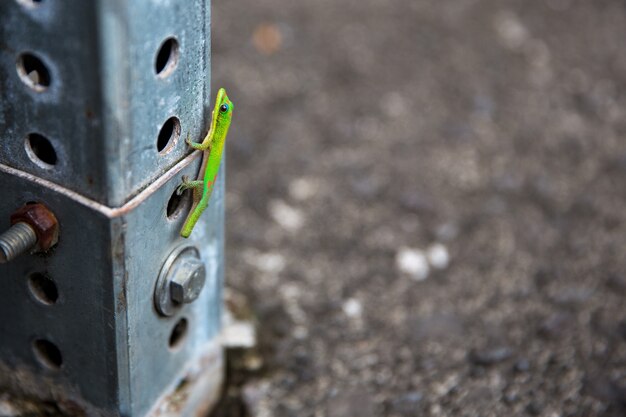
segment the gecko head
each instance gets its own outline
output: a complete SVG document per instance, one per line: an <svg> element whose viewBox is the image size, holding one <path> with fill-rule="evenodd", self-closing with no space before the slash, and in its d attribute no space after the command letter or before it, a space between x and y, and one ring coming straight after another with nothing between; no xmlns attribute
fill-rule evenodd
<svg viewBox="0 0 626 417"><path fill-rule="evenodd" d="M224 88L220 88L218 92L217 98L214 111L217 116L218 121L222 123L225 122L230 122L234 108L233 104L228 97Z"/></svg>

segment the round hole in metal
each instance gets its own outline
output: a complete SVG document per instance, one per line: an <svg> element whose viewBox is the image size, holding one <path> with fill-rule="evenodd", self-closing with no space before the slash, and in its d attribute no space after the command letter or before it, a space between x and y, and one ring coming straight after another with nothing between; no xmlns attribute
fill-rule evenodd
<svg viewBox="0 0 626 417"><path fill-rule="evenodd" d="M179 46L178 41L172 37L165 40L161 45L157 53L155 63L155 72L159 78L166 78L173 72L177 65L179 57Z"/></svg>
<svg viewBox="0 0 626 417"><path fill-rule="evenodd" d="M18 56L16 65L18 74L21 80L30 88L38 92L43 92L50 86L51 78L48 68L42 59L34 54L28 52L24 52Z"/></svg>
<svg viewBox="0 0 626 417"><path fill-rule="evenodd" d="M61 368L63 361L61 353L57 346L53 343L48 340L44 339L38 339L33 342L32 346L34 354L37 360L44 366L48 368L53 370L57 370Z"/></svg>
<svg viewBox="0 0 626 417"><path fill-rule="evenodd" d="M181 130L180 122L178 118L173 116L171 117L164 123L159 132L157 140L157 149L159 153L164 154L168 153L173 147L177 141L180 136Z"/></svg>
<svg viewBox="0 0 626 417"><path fill-rule="evenodd" d="M36 272L31 274L28 279L28 286L30 291L34 298L43 304L47 305L51 305L55 304L59 296L57 287L53 280L44 274Z"/></svg>
<svg viewBox="0 0 626 417"><path fill-rule="evenodd" d="M30 133L26 136L25 145L26 151L30 159L41 168L48 169L52 168L57 162L57 154L50 140L38 133Z"/></svg>
<svg viewBox="0 0 626 417"><path fill-rule="evenodd" d="M176 349L180 347L187 334L188 326L188 322L186 318L181 318L175 325L172 330L169 340L169 347L172 349Z"/></svg>

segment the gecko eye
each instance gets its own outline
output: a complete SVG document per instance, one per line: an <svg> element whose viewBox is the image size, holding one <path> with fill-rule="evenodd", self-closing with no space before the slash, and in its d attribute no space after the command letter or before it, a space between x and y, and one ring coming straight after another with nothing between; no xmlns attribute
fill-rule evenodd
<svg viewBox="0 0 626 417"><path fill-rule="evenodd" d="M226 113L228 111L229 107L227 104L222 104L219 109L221 113Z"/></svg>

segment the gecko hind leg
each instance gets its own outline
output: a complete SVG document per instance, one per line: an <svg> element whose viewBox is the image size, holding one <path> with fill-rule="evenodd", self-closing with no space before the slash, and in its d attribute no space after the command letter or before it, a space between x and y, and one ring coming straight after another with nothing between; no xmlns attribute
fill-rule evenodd
<svg viewBox="0 0 626 417"><path fill-rule="evenodd" d="M189 189L198 190L202 188L203 186L203 181L199 180L189 181L187 176L183 176L183 180L181 184L177 187L176 191L177 195L181 195L185 190Z"/></svg>

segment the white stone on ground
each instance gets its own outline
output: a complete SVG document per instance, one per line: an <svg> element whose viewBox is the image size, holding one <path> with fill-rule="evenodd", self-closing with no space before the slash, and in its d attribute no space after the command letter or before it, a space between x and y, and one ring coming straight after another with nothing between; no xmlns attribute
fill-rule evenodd
<svg viewBox="0 0 626 417"><path fill-rule="evenodd" d="M252 322L247 321L233 320L225 326L223 328L221 336L222 336L222 345L226 348L253 348L256 344L256 333Z"/></svg>
<svg viewBox="0 0 626 417"><path fill-rule="evenodd" d="M274 220L277 223L285 229L293 232L298 230L303 226L304 220L304 216L300 210L289 205L281 200L274 200L269 203L269 211L271 216Z"/></svg>
<svg viewBox="0 0 626 417"><path fill-rule="evenodd" d="M265 253L256 253L248 259L250 263L256 267L259 271L270 273L280 273L285 267L286 262L284 256L279 253L273 252L267 252Z"/></svg>
<svg viewBox="0 0 626 417"><path fill-rule="evenodd" d="M289 192L290 196L299 201L307 200L315 196L318 190L318 185L316 180L309 178L304 177L293 180L289 185Z"/></svg>
<svg viewBox="0 0 626 417"><path fill-rule="evenodd" d="M496 18L494 24L496 32L500 40L504 45L506 47L514 50L520 48L530 37L528 30L514 13L510 11L501 11L496 14Z"/></svg>
<svg viewBox="0 0 626 417"><path fill-rule="evenodd" d="M417 281L421 281L427 278L429 273L429 267L427 258L423 251L417 248L401 247L396 254L396 265L400 272L405 274Z"/></svg>
<svg viewBox="0 0 626 417"><path fill-rule="evenodd" d="M430 264L433 268L438 269L444 269L448 267L449 263L449 254L447 248L442 243L437 243L430 246L427 251L427 257Z"/></svg>
<svg viewBox="0 0 626 417"><path fill-rule="evenodd" d="M224 312L222 316L222 321L221 342L223 347L228 348L241 348L248 349L254 347L256 344L256 329L251 321L235 319L232 313L229 309L227 303L224 308Z"/></svg>
<svg viewBox="0 0 626 417"><path fill-rule="evenodd" d="M349 298L343 303L342 307L343 311L348 317L353 318L360 318L362 314L362 305L360 301L354 298Z"/></svg>

